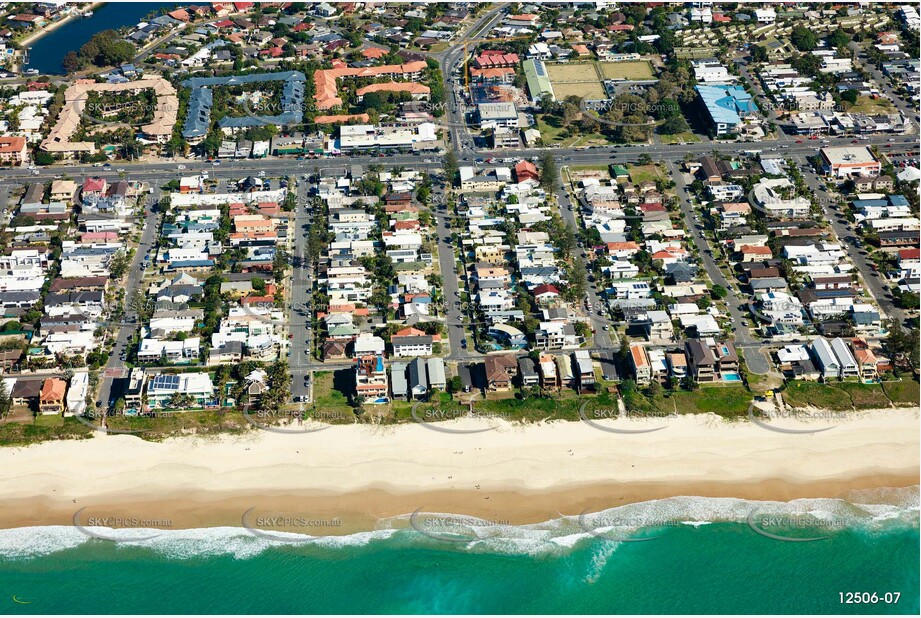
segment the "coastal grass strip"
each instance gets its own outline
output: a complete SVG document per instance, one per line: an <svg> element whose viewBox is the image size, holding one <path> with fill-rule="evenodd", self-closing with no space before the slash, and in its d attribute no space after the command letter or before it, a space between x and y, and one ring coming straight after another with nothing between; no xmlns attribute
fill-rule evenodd
<svg viewBox="0 0 921 618"><path fill-rule="evenodd" d="M148 441L160 441L170 437L193 435L200 437L219 434L239 434L253 429L253 425L247 421L241 411L226 408L214 410L178 411L170 413L162 413L158 416L151 417L143 416L112 416L107 419L107 427L114 430L136 431L138 437Z"/></svg>
<svg viewBox="0 0 921 618"><path fill-rule="evenodd" d="M854 409L873 409L886 408L890 406L890 398L888 397L880 384L842 383L836 386L847 393L851 399Z"/></svg>
<svg viewBox="0 0 921 618"><path fill-rule="evenodd" d="M72 418L65 418L62 423L53 424L31 422L33 423L7 422L0 424L0 446L26 446L50 440L65 439L84 439L93 437L94 431Z"/></svg>
<svg viewBox="0 0 921 618"><path fill-rule="evenodd" d="M886 394L893 403L897 405L919 405L919 400L921 400L921 385L919 382L909 379L903 380L882 382L882 386Z"/></svg>
<svg viewBox="0 0 921 618"><path fill-rule="evenodd" d="M742 385L736 386L702 387L692 392L684 391L676 391L671 394L676 409L679 414L702 414L713 413L725 418L739 418L745 416L752 401L752 393Z"/></svg>
<svg viewBox="0 0 921 618"><path fill-rule="evenodd" d="M823 409L840 411L851 410L853 407L851 398L847 392L833 385L810 382L794 382L787 385L783 392L784 400L786 404L795 408L813 407Z"/></svg>

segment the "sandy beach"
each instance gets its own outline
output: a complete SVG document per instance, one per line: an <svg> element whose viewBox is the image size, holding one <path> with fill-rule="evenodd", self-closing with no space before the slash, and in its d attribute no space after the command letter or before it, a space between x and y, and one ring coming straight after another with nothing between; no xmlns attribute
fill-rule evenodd
<svg viewBox="0 0 921 618"><path fill-rule="evenodd" d="M919 484L919 418L917 410L882 410L856 414L845 421L803 423L785 420L783 427L816 430L835 425L832 430L805 434L776 433L747 422L728 423L714 416L687 416L665 419L617 421L612 426L634 430L665 427L649 433L627 434L604 432L583 423L558 422L523 426L500 423L495 430L463 435L438 432L417 424L396 426L335 426L315 433L285 434L262 431L210 439L180 438L153 444L132 436L97 436L91 440L51 442L24 448L0 448L0 495L4 496L0 527L71 524L78 509L82 518L122 517L173 528L240 525L242 513L250 509L253 516L275 514L314 519L315 533L346 533L374 528L380 519L416 511L456 513L516 523L529 523L636 502L680 495L782 500L804 497L845 497L850 490ZM464 429L489 427L481 420L459 420L443 426Z"/></svg>

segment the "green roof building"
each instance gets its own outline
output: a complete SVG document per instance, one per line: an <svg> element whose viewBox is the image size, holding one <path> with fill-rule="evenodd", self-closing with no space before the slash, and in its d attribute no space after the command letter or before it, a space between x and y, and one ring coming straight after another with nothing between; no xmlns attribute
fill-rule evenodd
<svg viewBox="0 0 921 618"><path fill-rule="evenodd" d="M523 62L523 66L531 99L535 103L539 102L543 97L549 95L550 99L556 101L550 80L544 64L540 59L528 59Z"/></svg>

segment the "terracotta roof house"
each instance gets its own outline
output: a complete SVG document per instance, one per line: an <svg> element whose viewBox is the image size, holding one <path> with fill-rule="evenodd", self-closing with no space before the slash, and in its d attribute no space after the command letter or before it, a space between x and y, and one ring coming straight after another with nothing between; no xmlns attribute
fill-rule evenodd
<svg viewBox="0 0 921 618"><path fill-rule="evenodd" d="M740 248L740 252L743 258L743 262L746 262L765 259L765 258L769 259L773 256L770 248L765 246L744 245Z"/></svg>
<svg viewBox="0 0 921 618"><path fill-rule="evenodd" d="M43 382L39 397L40 403L40 411L44 414L57 414L63 412L65 403L65 399L67 384L64 380L57 378L48 378Z"/></svg>
<svg viewBox="0 0 921 618"><path fill-rule="evenodd" d="M518 182L522 182L526 180L532 180L539 181L539 175L538 170L535 164L529 161L523 160L516 164L514 169L516 178Z"/></svg>
<svg viewBox="0 0 921 618"><path fill-rule="evenodd" d="M388 51L380 48L370 47L365 49L361 52L363 57L367 59L378 59L385 56L389 53Z"/></svg>

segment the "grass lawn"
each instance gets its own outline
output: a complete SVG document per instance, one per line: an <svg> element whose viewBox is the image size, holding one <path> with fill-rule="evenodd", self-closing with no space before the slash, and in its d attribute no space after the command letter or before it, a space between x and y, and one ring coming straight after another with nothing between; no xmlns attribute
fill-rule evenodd
<svg viewBox="0 0 921 618"><path fill-rule="evenodd" d="M605 79L649 80L654 78L654 72L650 63L645 60L632 60L634 61L612 62L603 62L598 64Z"/></svg>
<svg viewBox="0 0 921 618"><path fill-rule="evenodd" d="M34 425L45 427L62 427L64 424L64 417L60 414L48 415L40 414L34 418Z"/></svg>
<svg viewBox="0 0 921 618"><path fill-rule="evenodd" d="M904 379L900 381L888 381L882 383L882 387L893 403L897 404L906 405L910 404L915 406L919 405L919 391L921 387L918 382L910 379Z"/></svg>
<svg viewBox="0 0 921 618"><path fill-rule="evenodd" d="M850 396L853 406L858 409L863 409L886 408L890 406L890 401L880 384L843 383L838 385L838 387Z"/></svg>
<svg viewBox="0 0 921 618"><path fill-rule="evenodd" d="M313 379L313 407L318 410L328 413L335 411L343 411L348 410L349 414L352 414L352 406L349 405L348 397L341 391L336 389L334 379L335 374L330 371L321 371L314 374Z"/></svg>
<svg viewBox="0 0 921 618"><path fill-rule="evenodd" d="M783 398L787 405L799 408L810 406L823 409L836 410L852 410L852 401L847 392L832 385L801 381L797 381L787 385L783 392Z"/></svg>
<svg viewBox="0 0 921 618"><path fill-rule="evenodd" d="M690 143L696 143L701 141L697 135L691 132L680 133L671 135L659 134L658 137L663 144L676 144L681 142Z"/></svg>
<svg viewBox="0 0 921 618"><path fill-rule="evenodd" d="M599 133L580 133L580 134L564 142L565 146L570 147L597 146L602 146L607 145L610 143L606 137Z"/></svg>
<svg viewBox="0 0 921 618"><path fill-rule="evenodd" d="M542 116L539 113L536 118L537 128L541 134L542 142L547 145L558 143L565 148L577 146L606 145L610 142L600 133L584 134L580 134L570 137L563 137L564 130L553 126L545 122Z"/></svg>
<svg viewBox="0 0 921 618"><path fill-rule="evenodd" d="M44 422L5 422L0 425L0 446L21 446L40 443L47 440L64 439L75 439L90 438L94 434L93 430L72 418L57 418L63 422L54 425Z"/></svg>
<svg viewBox="0 0 921 618"><path fill-rule="evenodd" d="M157 441L172 436L194 434L198 436L221 433L240 433L254 429L254 425L247 420L241 412L227 408L218 410L204 410L173 413L156 417L112 416L107 421L107 427L111 429L138 431L137 436L146 440ZM260 422L257 416L252 416L253 420Z"/></svg>
<svg viewBox="0 0 921 618"><path fill-rule="evenodd" d="M574 172L583 171L594 171L609 172L609 166L604 164L595 165L583 164L581 165L571 165L568 169Z"/></svg>
<svg viewBox="0 0 921 618"><path fill-rule="evenodd" d="M544 144L548 144L553 143L559 140L563 129L555 127L545 122L542 116L538 114L536 117L537 130L541 133L541 138Z"/></svg>
<svg viewBox="0 0 921 618"><path fill-rule="evenodd" d="M679 391L672 393L671 397L679 414L696 414L713 413L726 418L736 418L745 416L752 401L752 393L742 385L734 386L702 387L693 392Z"/></svg>
<svg viewBox="0 0 921 618"><path fill-rule="evenodd" d="M552 80L555 95L560 100L564 100L570 96L574 96L591 100L600 100L606 98L606 94L603 86L599 81L577 82L561 82Z"/></svg>
<svg viewBox="0 0 921 618"><path fill-rule="evenodd" d="M862 113L871 114L892 112L895 108L889 101L884 98L873 99L865 96L860 96L854 105L849 107L847 111L853 113Z"/></svg>
<svg viewBox="0 0 921 618"><path fill-rule="evenodd" d="M468 407L454 401L449 393L438 393L436 397L427 402L393 401L391 405L393 422L416 422L412 414L412 408L418 403L416 414L417 417L427 421L452 420L466 415Z"/></svg>
<svg viewBox="0 0 921 618"><path fill-rule="evenodd" d="M635 185L646 181L652 181L654 182L662 177L657 166L653 164L648 165L629 165L628 168L630 179Z"/></svg>
<svg viewBox="0 0 921 618"><path fill-rule="evenodd" d="M486 401L477 401L474 408L481 413L492 414L507 421L527 421L534 422L547 419L576 421L580 419L579 410L586 400L590 400L594 409L616 407L616 398L605 391L599 392L598 395L580 396L571 391L562 393L557 397L531 397L527 399L510 399Z"/></svg>

